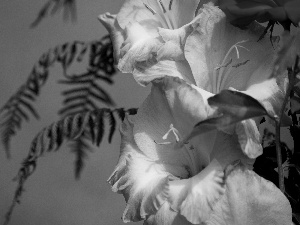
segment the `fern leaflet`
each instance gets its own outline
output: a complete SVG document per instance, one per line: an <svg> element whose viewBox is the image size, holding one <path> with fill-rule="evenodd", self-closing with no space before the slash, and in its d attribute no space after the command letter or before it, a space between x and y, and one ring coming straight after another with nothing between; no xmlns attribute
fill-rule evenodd
<svg viewBox="0 0 300 225"><path fill-rule="evenodd" d="M76 1L74 0L48 0L44 6L43 6L39 12L37 17L34 21L30 26L32 28L33 28L40 24L40 23L49 13L50 11L51 16L55 14L60 10L62 9L64 10L63 12L64 20L71 18L73 21L76 20Z"/></svg>
<svg viewBox="0 0 300 225"><path fill-rule="evenodd" d="M104 120L108 120L109 128L109 135L108 140L111 141L114 132L116 128L116 119L114 114L118 115L119 119L123 120L126 114L136 114L137 110L134 108L126 110L122 108L113 109L104 108L96 110L78 113L64 118L46 127L40 132L36 136L33 140L27 158L23 161L22 166L19 170L18 174L15 178L18 182L13 201L6 215L4 224L8 224L16 203L19 203L24 189L24 184L30 175L35 171L38 158L45 154L47 152L57 151L64 141L74 140L72 148L76 155L75 168L75 174L76 178L79 178L81 169L85 165L83 160L86 156L86 149L89 149L87 139L98 146L102 143L105 130Z"/></svg>
<svg viewBox="0 0 300 225"><path fill-rule="evenodd" d="M99 80L104 81L109 84L113 84L112 77L115 73L115 69L113 64L112 45L109 37L105 36L100 40L88 42L87 43L78 41L63 44L56 47L43 54L33 68L25 84L20 87L18 91L14 94L0 110L0 124L1 140L5 148L6 153L9 158L10 152L9 147L12 136L16 134L17 130L21 128L23 120L29 121L30 114L39 119L38 113L33 106L34 102L39 95L48 78L49 72L49 67L58 62L62 65L67 84L80 84L79 89L84 91L84 98L78 93L76 93L76 89L71 89L72 93L77 95L71 97L71 93L66 93L66 106L62 110L62 114L69 115L71 109L76 109L71 113L82 112L83 110L93 110L97 108L95 101L99 101L110 106L113 106L113 101L108 94L98 83ZM81 61L85 55L88 55L89 64L86 73L71 76L66 73L72 63ZM73 102L76 97L84 100L78 105L74 106Z"/></svg>

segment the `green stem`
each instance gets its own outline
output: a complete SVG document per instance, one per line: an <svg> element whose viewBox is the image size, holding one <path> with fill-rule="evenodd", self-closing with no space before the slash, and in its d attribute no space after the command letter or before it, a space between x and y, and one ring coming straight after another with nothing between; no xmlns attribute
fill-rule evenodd
<svg viewBox="0 0 300 225"><path fill-rule="evenodd" d="M275 123L276 125L276 137L275 135L276 143L276 150L278 170L279 182L279 187L280 189L284 194L285 190L284 181L284 177L282 165L282 159L280 143L280 118L278 121L277 119Z"/></svg>
<svg viewBox="0 0 300 225"><path fill-rule="evenodd" d="M280 189L284 194L285 190L284 181L284 177L282 165L281 145L280 132L280 127L285 108L289 98L291 92L294 86L296 74L297 74L296 69L297 69L295 65L294 70L289 70L288 73L289 82L288 86L284 99L279 115L280 116L275 119L276 129L275 139L276 145L277 161L278 167L279 183L279 187ZM297 59L296 62L298 61Z"/></svg>

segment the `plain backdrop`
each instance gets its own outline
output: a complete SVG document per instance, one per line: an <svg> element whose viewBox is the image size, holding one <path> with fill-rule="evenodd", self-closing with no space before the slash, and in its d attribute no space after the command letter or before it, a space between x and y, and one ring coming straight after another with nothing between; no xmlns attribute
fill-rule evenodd
<svg viewBox="0 0 300 225"><path fill-rule="evenodd" d="M120 138L117 131L111 146L107 142L107 134L100 148L95 148L89 155L80 180L76 181L74 177L74 157L65 143L58 152L46 154L39 160L36 171L29 179L25 186L26 190L21 200L21 204L17 205L12 216L11 225L98 225L123 224L121 217L126 204L122 196L112 192L110 186L106 181L113 170L118 159ZM51 48L68 41L79 40L91 41L104 36L107 32L97 19L98 15L107 11L117 13L124 1L118 0L93 0L77 1L77 23L63 22L62 13L47 18L37 27L31 30L29 27L36 17L41 7L45 4L47 0L33 0L29 1L13 0L5 0L0 2L0 85L0 107L9 99L26 80L34 64L44 52ZM37 133L45 126L58 119L57 112L62 105L61 90L66 87L56 82L63 77L61 68L59 64L51 68L49 78L36 102L35 106L41 116L41 120L37 121L31 116L30 123L24 122L22 128L12 140L11 149L11 160L7 159L2 145L0 145L0 223L3 223L5 213L11 203L17 183L11 180L17 173L22 161L27 155L31 141ZM131 75L119 74L114 77L115 82L113 86L103 86L111 95L119 107L138 107L146 97L149 92L149 88L140 87L133 79Z"/></svg>

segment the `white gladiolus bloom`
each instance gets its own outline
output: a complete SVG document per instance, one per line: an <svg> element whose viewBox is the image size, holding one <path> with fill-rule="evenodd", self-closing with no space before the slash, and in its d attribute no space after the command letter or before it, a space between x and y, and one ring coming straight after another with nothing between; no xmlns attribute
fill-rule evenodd
<svg viewBox="0 0 300 225"><path fill-rule="evenodd" d="M208 99L223 90L231 88L238 90L258 100L265 108L270 115L275 115L281 105L285 88L285 75L272 77L272 73L276 52L268 40L257 41L263 30L258 24L253 24L245 31L227 24L225 14L211 3L202 5L198 11L199 1L189 0L151 0L145 1L127 0L116 17L107 13L99 17L110 32L114 46L115 59L121 72L131 72L139 84L145 85L152 83L151 93L140 107L136 116L127 116L121 127L122 140L120 158L115 170L109 179L113 190L124 195L127 204L123 217L124 222L145 220L145 224L188 224L217 225L292 224L291 208L289 202L276 186L251 171L255 158L261 154L260 136L254 119L243 120L226 127L222 126L189 139L187 143L181 143L187 135L191 133L195 124L220 115L218 108L212 108L208 103ZM227 166L237 160L241 161L242 165Z"/></svg>

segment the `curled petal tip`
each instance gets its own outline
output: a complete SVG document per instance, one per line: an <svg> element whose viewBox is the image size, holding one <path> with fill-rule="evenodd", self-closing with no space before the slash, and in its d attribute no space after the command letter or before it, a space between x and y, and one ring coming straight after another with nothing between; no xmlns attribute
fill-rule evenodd
<svg viewBox="0 0 300 225"><path fill-rule="evenodd" d="M124 34L123 30L120 27L117 21L117 16L109 13L110 12L107 12L98 16L98 19L107 30L109 33L113 44L114 54L114 63L117 64L119 60L120 50L121 46L124 41Z"/></svg>
<svg viewBox="0 0 300 225"><path fill-rule="evenodd" d="M107 12L103 14L101 14L98 16L98 20L103 24L108 31L110 31L113 27L114 21L115 23L116 15L113 15L108 12Z"/></svg>

